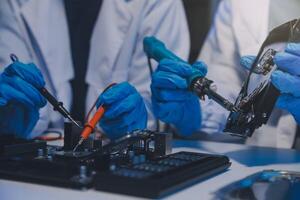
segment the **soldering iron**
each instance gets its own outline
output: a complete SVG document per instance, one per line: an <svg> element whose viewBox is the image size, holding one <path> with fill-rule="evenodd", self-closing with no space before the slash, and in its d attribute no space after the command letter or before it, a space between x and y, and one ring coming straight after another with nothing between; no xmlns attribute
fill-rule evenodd
<svg viewBox="0 0 300 200"><path fill-rule="evenodd" d="M195 73L187 80L189 86L189 90L190 90L196 94L199 98L203 99L206 94L208 97L216 102L226 109L230 111L238 111L238 108L236 107L229 101L214 91L216 90L215 86L211 83L213 83L213 81L203 77L203 75ZM164 59L169 59L175 61L187 63L187 62L183 60L166 48L163 42L160 41L154 37L145 37L143 43L144 47L144 51L148 57L149 59L153 59L159 62Z"/></svg>
<svg viewBox="0 0 300 200"><path fill-rule="evenodd" d="M54 110L59 112L63 117L68 119L77 126L81 128L80 124L72 118L71 114L68 111L63 105L63 103L58 101L45 87L41 87L43 88L37 88L38 90L47 100L53 107ZM19 61L17 56L15 54L11 54L10 57L12 61L13 62L17 62Z"/></svg>

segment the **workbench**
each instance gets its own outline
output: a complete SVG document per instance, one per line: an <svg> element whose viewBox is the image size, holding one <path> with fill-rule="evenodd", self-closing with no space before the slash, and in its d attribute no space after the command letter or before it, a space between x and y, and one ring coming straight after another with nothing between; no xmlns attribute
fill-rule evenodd
<svg viewBox="0 0 300 200"><path fill-rule="evenodd" d="M297 151L289 149L280 149L260 147L256 147L237 144L210 142L202 142L178 140L173 142L173 152L182 151L190 151L217 154L225 154L231 159L232 165L228 170L221 174L215 176L191 186L172 195L166 197L165 199L176 199L180 200L184 199L188 200L197 199L201 199L205 200L214 198L214 192L220 188L232 182L243 178L253 173L266 169L300 171L300 151ZM135 199L135 197L119 195L96 191L92 189L84 191L80 191L55 187L11 181L4 180L0 180L0 200L23 200L27 199L34 200L95 200L102 199L107 200L124 199Z"/></svg>

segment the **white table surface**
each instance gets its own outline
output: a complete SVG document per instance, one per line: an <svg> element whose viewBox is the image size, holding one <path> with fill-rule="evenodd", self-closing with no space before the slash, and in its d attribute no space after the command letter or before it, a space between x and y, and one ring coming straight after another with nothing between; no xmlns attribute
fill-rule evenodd
<svg viewBox="0 0 300 200"><path fill-rule="evenodd" d="M173 199L184 200L201 199L205 200L214 198L214 192L220 188L232 182L243 178L253 173L266 169L300 171L300 152L286 149L275 149L271 148L253 147L244 145L210 142L203 142L175 141L173 147L173 152L182 151L191 151L218 154L225 154L231 159L232 165L228 171L213 177L166 197L165 199ZM80 191L55 187L4 180L0 180L0 200L23 200L27 199L34 200L94 200L105 199L103 200L125 199L135 199L134 197L122 195L118 195L109 193L96 191L92 189L84 191Z"/></svg>

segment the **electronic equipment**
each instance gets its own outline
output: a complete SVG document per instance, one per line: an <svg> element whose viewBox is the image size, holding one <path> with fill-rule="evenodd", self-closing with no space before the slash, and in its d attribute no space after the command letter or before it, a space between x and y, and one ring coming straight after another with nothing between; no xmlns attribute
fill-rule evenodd
<svg viewBox="0 0 300 200"><path fill-rule="evenodd" d="M219 104L226 109L230 111L224 131L232 135L246 138L252 136L253 132L264 124L266 124L272 112L280 92L272 84L270 79L273 71L277 69L277 67L273 61L274 56L279 52L284 52L287 42L300 42L300 20L298 19L286 23L272 30L264 42L252 66L249 74L242 86L242 88L236 101L234 104L218 94L213 87L213 81L196 74L189 78L187 82L191 91L203 99L205 95ZM144 50L149 59L153 58L158 62L165 58L186 63L186 62L167 49L163 43L154 37L146 37L144 40ZM151 63L149 60L149 66Z"/></svg>
<svg viewBox="0 0 300 200"><path fill-rule="evenodd" d="M284 52L287 42L300 42L300 20L293 20L282 25L272 30L264 42L252 66L249 74L243 85L239 95L235 103L236 111L231 111L224 131L236 136L245 137L251 137L255 129L259 128L262 124L266 124L271 114L280 93L271 82L270 78L273 71L278 67L274 64L273 59L277 52Z"/></svg>
<svg viewBox="0 0 300 200"><path fill-rule="evenodd" d="M229 160L226 156L186 152L171 153L172 149L172 135L168 133L155 132L147 130L136 130L125 136L106 145L103 145L102 139L96 140L91 137L84 141L78 148L76 152L73 151L74 146L78 143L82 129L70 122L66 122L65 127L64 146L60 147L58 146L48 145L43 141L27 140L17 139L10 135L0 135L0 178L5 179L77 189L85 189L94 188L97 190L143 197L154 198L165 196L173 193L207 177L220 173L226 170L231 164Z"/></svg>
<svg viewBox="0 0 300 200"><path fill-rule="evenodd" d="M281 170L265 170L246 177L241 180L232 183L222 188L215 193L215 199L224 200L233 200L231 199L248 200L252 199L259 200L284 200L288 199L293 200L298 200L300 193L300 173L296 172Z"/></svg>
<svg viewBox="0 0 300 200"><path fill-rule="evenodd" d="M155 198L178 191L178 190L195 182L225 170L228 166L228 159L223 156L216 156L205 154L186 152L179 152L173 154L167 155L154 159L128 166L119 167L113 170L108 173L104 172L100 172L96 178L95 185L95 189L111 192L151 198ZM107 180L105 182L100 180Z"/></svg>

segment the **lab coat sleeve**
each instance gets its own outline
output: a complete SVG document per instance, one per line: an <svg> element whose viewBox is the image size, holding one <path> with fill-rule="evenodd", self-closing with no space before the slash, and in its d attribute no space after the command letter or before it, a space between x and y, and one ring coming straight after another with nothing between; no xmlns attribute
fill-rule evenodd
<svg viewBox="0 0 300 200"><path fill-rule="evenodd" d="M246 74L245 70L240 67L239 61L240 57L235 39L234 31L232 25L233 14L230 0L223 0L220 4L215 17L213 25L208 35L205 43L201 51L200 59L207 63L208 67L208 78L214 81L218 88L217 92L232 102L234 102L239 93L243 78ZM212 134L222 132L226 123L229 112L211 100L207 100L201 103L202 111L202 125L201 131Z"/></svg>
<svg viewBox="0 0 300 200"><path fill-rule="evenodd" d="M7 0L1 0L0 3L0 72L7 66L11 63L9 55L13 53L18 56L21 61L25 63L29 63L34 61L33 57L30 52L31 52L25 38L26 34L22 28L21 22L19 20L18 11L14 10L13 3L17 3L15 1ZM32 137L36 136L40 134L47 129L48 123L48 119L45 117L41 117L31 134ZM42 113L47 113L47 108L45 107L40 110L40 116L47 116Z"/></svg>
<svg viewBox="0 0 300 200"><path fill-rule="evenodd" d="M24 36L19 25L19 20L18 22L17 17L12 5L12 1L8 0L7 0L0 1L0 57L0 65L1 69L10 64L11 62L9 55L12 53L16 54L21 61L26 62L32 61L32 58L27 48L24 40Z"/></svg>
<svg viewBox="0 0 300 200"><path fill-rule="evenodd" d="M147 36L154 36L164 42L169 49L184 59L188 59L190 45L188 28L184 9L181 0L154 0L152 1L145 1L144 9L142 14L143 18L141 21L136 41L136 48L133 53L132 61L129 73L129 80L137 89L143 97L148 111L148 128L152 128L155 126L153 114L152 115L150 84L151 80L150 71L148 67L147 58L143 50L143 39ZM156 69L156 63L153 61L153 68Z"/></svg>

